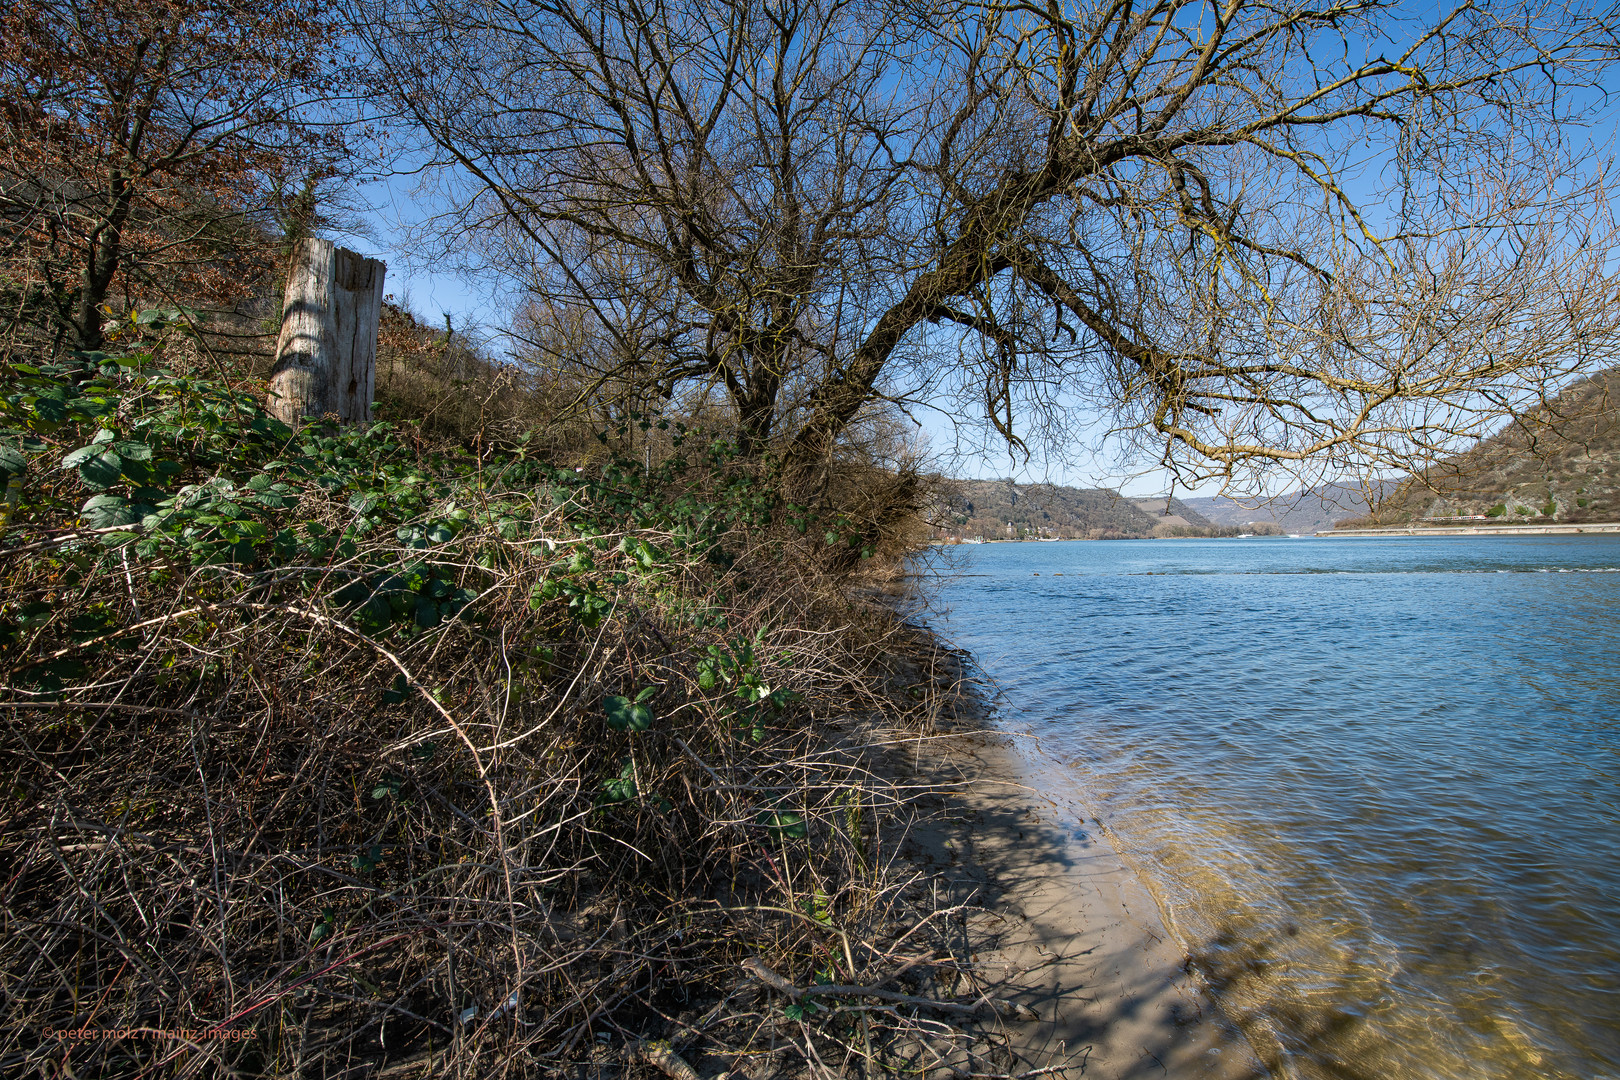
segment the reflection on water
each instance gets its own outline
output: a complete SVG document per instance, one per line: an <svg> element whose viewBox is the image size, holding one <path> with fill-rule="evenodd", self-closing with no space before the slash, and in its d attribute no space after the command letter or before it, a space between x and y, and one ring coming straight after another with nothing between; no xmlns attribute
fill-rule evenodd
<svg viewBox="0 0 1620 1080"><path fill-rule="evenodd" d="M1003 724L1032 731L1065 762L1101 820L1156 887L1177 932L1220 996L1279 1074L1327 1078L1620 1077L1620 538L1610 537L1342 539L991 544L953 552L962 572L940 586L935 623L976 657L1001 688Z"/></svg>

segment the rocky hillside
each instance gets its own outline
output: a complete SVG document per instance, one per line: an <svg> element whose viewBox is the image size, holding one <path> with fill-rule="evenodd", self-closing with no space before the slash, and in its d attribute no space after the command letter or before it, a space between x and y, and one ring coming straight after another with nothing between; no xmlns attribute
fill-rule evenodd
<svg viewBox="0 0 1620 1080"><path fill-rule="evenodd" d="M1358 523L1383 525L1507 522L1570 523L1620 521L1620 369L1612 369L1573 385L1552 401L1513 419L1505 428L1466 451L1404 481L1387 500Z"/></svg>

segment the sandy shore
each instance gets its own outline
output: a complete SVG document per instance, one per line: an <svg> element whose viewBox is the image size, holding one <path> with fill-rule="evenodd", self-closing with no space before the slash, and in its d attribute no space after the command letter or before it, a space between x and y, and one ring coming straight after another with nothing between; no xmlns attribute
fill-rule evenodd
<svg viewBox="0 0 1620 1080"><path fill-rule="evenodd" d="M986 993L1030 1006L1039 1020L1003 1022L1007 1045L1017 1059L1011 1073L1053 1069L1056 1075L1109 1079L1160 1077L1219 1080L1270 1076L1248 1045L1186 969L1186 958L1166 931L1153 899L1103 834L1087 828L1079 808L1031 785L1045 766L1009 736L980 731L892 739L889 756L895 767L940 792L902 846L902 853L931 874L954 903L970 903L974 909L961 927Z"/></svg>

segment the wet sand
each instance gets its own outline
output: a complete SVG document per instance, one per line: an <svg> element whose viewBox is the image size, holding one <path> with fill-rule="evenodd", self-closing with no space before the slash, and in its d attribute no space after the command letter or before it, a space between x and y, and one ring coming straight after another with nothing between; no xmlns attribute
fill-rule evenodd
<svg viewBox="0 0 1620 1080"><path fill-rule="evenodd" d="M1105 1080L1168 1077L1191 1080L1237 1080L1271 1075L1186 967L1187 959L1167 932L1151 896L1101 832L1086 828L1080 809L1030 785L1042 767L1032 747L1015 745L1012 737L981 731L889 739L890 759L898 769L947 794L937 799L906 839L900 852L935 878L951 902L974 905L961 930L987 996L1007 998L1034 1009L1039 1020L1000 1022L1017 1060L1012 1075L1038 1070Z"/></svg>

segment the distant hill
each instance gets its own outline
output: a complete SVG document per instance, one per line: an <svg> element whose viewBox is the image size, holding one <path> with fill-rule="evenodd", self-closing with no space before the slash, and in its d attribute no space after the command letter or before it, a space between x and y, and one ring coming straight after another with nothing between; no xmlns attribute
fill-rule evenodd
<svg viewBox="0 0 1620 1080"><path fill-rule="evenodd" d="M1162 498L1133 500L1134 504L1140 509L1156 518L1157 525L1209 530L1215 527L1215 523L1181 500L1172 497L1168 502Z"/></svg>
<svg viewBox="0 0 1620 1080"><path fill-rule="evenodd" d="M1513 419L1505 428L1464 453L1445 460L1406 480L1359 524L1380 525L1510 522L1574 523L1620 521L1620 369L1611 369L1566 388L1558 397Z"/></svg>
<svg viewBox="0 0 1620 1080"><path fill-rule="evenodd" d="M1246 502L1222 496L1172 499L1166 515L1166 500L1128 498L1113 490L993 481L949 481L952 493L935 514L936 536L959 539L1060 538L1133 538L1157 536L1231 535L1242 532L1310 533L1348 525L1391 525L1508 522L1579 522L1620 521L1620 368L1578 382L1550 402L1513 419L1505 428L1472 448L1401 482L1388 481L1372 486L1373 510L1361 486L1335 483L1291 492L1266 501Z"/></svg>
<svg viewBox="0 0 1620 1080"><path fill-rule="evenodd" d="M943 537L962 539L1062 538L1069 539L1140 538L1173 535L1208 535L1222 530L1182 500L1171 500L1171 515L1165 515L1165 499L1137 500L1108 489L1086 489L1048 484L1019 484L1005 481L950 481L951 493L936 515L936 531Z"/></svg>
<svg viewBox="0 0 1620 1080"><path fill-rule="evenodd" d="M1292 491L1267 501L1238 501L1222 496L1185 499L1185 504L1215 524L1227 526L1240 526L1270 523L1286 533L1306 534L1331 529L1340 521L1360 518L1368 513L1369 506L1360 487L1346 484L1332 484L1314 488Z"/></svg>

